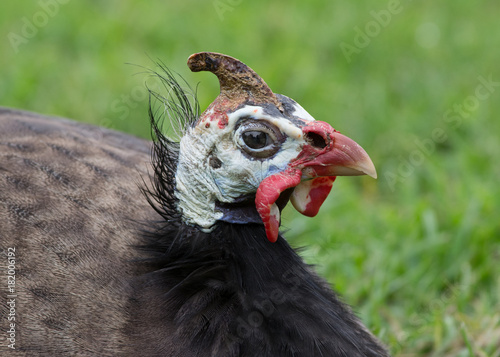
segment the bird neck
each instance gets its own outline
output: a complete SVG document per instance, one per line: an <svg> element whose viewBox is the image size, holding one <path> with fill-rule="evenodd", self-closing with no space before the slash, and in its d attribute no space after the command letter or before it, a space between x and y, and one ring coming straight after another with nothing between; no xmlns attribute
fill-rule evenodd
<svg viewBox="0 0 500 357"><path fill-rule="evenodd" d="M212 232L208 234L182 223L176 226L171 222L148 238L150 242L142 248L149 251L149 272L140 277L143 286L135 290L141 292L134 310L150 326L156 326L160 331L147 330L151 336L170 336L174 340L191 341L178 351L179 355L207 355L208 351L218 350L221 356L240 356L255 355L253 351L263 351L262 356L280 356L295 353L302 356L325 355L338 356L330 351L352 351L342 356L383 356L370 353L371 348L379 348L375 340L359 321L328 287L326 283L314 274L281 236L276 243L268 242L263 226L253 224L245 225L218 223ZM272 342L279 341L288 352L282 350Z"/></svg>
<svg viewBox="0 0 500 357"><path fill-rule="evenodd" d="M215 193L219 191L211 176L211 169L207 161L210 149L213 145L210 141L210 137L206 138L202 141L196 136L191 134L192 129L191 127L181 140L177 168L175 174L175 195L178 201L177 205L180 212L185 223L198 226L206 233L211 232L216 222L223 214L215 212L215 202L216 200Z"/></svg>

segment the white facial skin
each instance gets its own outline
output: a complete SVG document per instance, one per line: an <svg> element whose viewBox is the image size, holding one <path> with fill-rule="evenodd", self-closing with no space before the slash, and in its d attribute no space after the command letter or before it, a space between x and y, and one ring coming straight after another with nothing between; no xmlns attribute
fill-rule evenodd
<svg viewBox="0 0 500 357"><path fill-rule="evenodd" d="M178 206L186 223L197 225L208 233L215 223L222 217L222 213L215 211L215 201L230 203L242 196L256 192L258 187L262 180L269 176L285 170L289 162L299 154L305 142L302 131L289 120L282 117L274 117L264 113L261 107L247 105L228 115L228 124L222 130L215 122L205 122L211 125L207 128L203 121L193 128L189 128L181 140L179 159L176 175L176 196L179 201ZM280 148L275 155L267 159L254 159L245 154L240 150L243 143L241 136L243 125L235 129L238 122L242 118L250 118L251 120L266 121L276 126L286 138ZM303 108L296 104L294 114L306 121L314 120ZM215 158L220 160L220 165L211 165ZM204 116L212 114L208 111Z"/></svg>

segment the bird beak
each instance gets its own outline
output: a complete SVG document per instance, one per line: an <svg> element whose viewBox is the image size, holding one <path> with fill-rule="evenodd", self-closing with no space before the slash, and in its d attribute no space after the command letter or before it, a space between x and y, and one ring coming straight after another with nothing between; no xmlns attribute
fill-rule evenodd
<svg viewBox="0 0 500 357"><path fill-rule="evenodd" d="M292 204L301 214L311 217L315 216L330 192L336 176L349 176L368 175L376 179L377 175L376 170L369 156L361 146L351 139L335 131L332 136L333 140L332 148L319 155L315 158L303 164L302 175L303 181L296 186L290 198Z"/></svg>
<svg viewBox="0 0 500 357"><path fill-rule="evenodd" d="M280 212L275 202L279 197L281 193L290 188L295 187L290 199L295 208L301 213L307 216L315 216L331 190L333 182L337 176L347 176L368 175L377 179L376 170L370 158L363 148L351 139L337 132L327 123L316 121L303 129L306 136L310 131L325 138L325 145L316 146L312 144L305 145L301 153L289 165L285 171L268 177L260 183L256 196L256 208L263 221L268 239L272 242L276 241L279 234Z"/></svg>
<svg viewBox="0 0 500 357"><path fill-rule="evenodd" d="M376 179L377 175L375 167L369 156L363 148L353 140L335 131L332 136L333 145L330 150L326 150L324 153L320 153L317 157L304 163L302 171L306 178L312 178L326 176L350 176L367 175Z"/></svg>

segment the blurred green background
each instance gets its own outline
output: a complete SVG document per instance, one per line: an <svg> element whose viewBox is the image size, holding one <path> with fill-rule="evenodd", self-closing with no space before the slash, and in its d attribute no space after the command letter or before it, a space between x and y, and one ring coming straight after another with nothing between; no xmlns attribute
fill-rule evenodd
<svg viewBox="0 0 500 357"><path fill-rule="evenodd" d="M396 356L500 356L500 190L499 186L500 122L500 3L493 1L329 1L325 0L301 1L226 0L206 1L99 1L44 0L28 2L4 2L0 7L0 105L65 117L149 137L145 84L152 80L142 67L155 68L153 61L160 60L198 87L202 110L218 95L218 81L209 73L190 74L185 61L190 54L201 51L223 52L242 60L262 76L274 91L294 98L317 119L326 121L364 146L378 169L378 181L368 177L340 178L317 218L308 219L287 208L283 221L289 241L296 247L305 246L302 255L320 271Z"/></svg>

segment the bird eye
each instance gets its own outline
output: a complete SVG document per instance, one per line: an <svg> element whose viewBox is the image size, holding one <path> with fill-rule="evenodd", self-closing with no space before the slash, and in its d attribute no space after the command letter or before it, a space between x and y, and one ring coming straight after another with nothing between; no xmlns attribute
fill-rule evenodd
<svg viewBox="0 0 500 357"><path fill-rule="evenodd" d="M270 137L267 133L261 131L251 130L250 130L243 133L242 134L242 138L244 142L249 148L254 149L256 150L261 149L271 144L272 142L271 138Z"/></svg>
<svg viewBox="0 0 500 357"><path fill-rule="evenodd" d="M273 156L279 149L285 138L278 128L271 124L263 120L247 120L240 124L236 131L236 140L237 144L243 152L251 157L258 159L264 159Z"/></svg>

